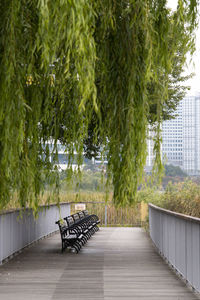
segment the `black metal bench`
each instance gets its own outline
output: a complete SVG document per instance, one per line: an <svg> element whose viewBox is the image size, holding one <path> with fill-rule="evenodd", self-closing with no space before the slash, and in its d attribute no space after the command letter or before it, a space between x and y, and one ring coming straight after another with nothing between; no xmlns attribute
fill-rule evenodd
<svg viewBox="0 0 200 300"><path fill-rule="evenodd" d="M84 211L77 213L60 220L55 223L58 224L61 236L62 248L62 252L67 248L69 248L74 249L77 253L79 252L81 248L94 233L99 230L98 223L99 225L100 221L99 218L95 215L89 215L88 211Z"/></svg>
<svg viewBox="0 0 200 300"><path fill-rule="evenodd" d="M61 219L56 222L56 224L58 224L60 232L61 238L62 248L62 252L67 248L71 248L75 250L78 254L78 252L81 248L81 243L76 231L74 230L69 228L65 220Z"/></svg>

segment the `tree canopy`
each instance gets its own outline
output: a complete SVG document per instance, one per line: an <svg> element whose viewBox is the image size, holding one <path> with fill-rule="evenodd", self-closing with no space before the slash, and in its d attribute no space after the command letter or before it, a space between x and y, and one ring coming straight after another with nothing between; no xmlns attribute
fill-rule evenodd
<svg viewBox="0 0 200 300"><path fill-rule="evenodd" d="M175 166L171 164L168 165L167 163L165 166L165 175L168 176L177 177L175 176L179 177L177 176L182 177L187 177L187 173L184 172L179 166Z"/></svg>
<svg viewBox="0 0 200 300"><path fill-rule="evenodd" d="M20 204L24 206L29 205L37 209L39 195L44 186L44 181L53 179L57 189L58 185L56 172L50 173L51 167L49 160L50 152L46 142L50 140L54 141L56 150L56 140L62 139L70 160L73 156L74 151L78 151L80 165L85 141L91 135L90 130L92 122L94 141L100 139L107 154L109 178L111 178L114 186L114 203L124 205L133 203L138 185L141 179L146 159L146 138L149 121L154 123L156 132L156 164L160 166L160 125L166 112L177 105L169 92L176 91L180 95L181 91L178 87L182 69L185 62L187 51L194 51L194 31L197 21L197 0L179 0L177 10L173 12L167 8L165 0L60 0L53 1L42 0L0 0L1 21L0 26L0 206L3 207L10 199L10 194L18 190Z"/></svg>

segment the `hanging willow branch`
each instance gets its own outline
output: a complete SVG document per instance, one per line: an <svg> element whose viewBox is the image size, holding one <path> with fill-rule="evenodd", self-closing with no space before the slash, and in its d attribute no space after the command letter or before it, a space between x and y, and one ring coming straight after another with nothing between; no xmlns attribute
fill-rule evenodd
<svg viewBox="0 0 200 300"><path fill-rule="evenodd" d="M53 177L58 188L56 171L51 171L53 165L49 162L50 152L47 142L53 141L56 154L56 143L58 139L64 143L69 159L72 163L74 150L78 152L80 165L85 140L91 123L95 124L94 136L102 141L104 148L108 151L109 171L112 176L114 188L114 202L118 205L133 204L138 185L141 179L146 159L146 138L149 121L158 123L158 133L167 104L172 109L172 103L169 104L169 75L173 73L177 56L180 74L185 61L186 52L194 50L193 33L196 25L197 11L197 4L195 0L187 1L179 0L177 11L173 13L166 7L166 1L134 0L59 0L55 1L41 0L0 0L1 19L0 28L0 208L9 202L11 193L18 190L20 204L24 207L30 204L36 211L38 206L38 196L44 187L47 181L51 182ZM158 136L158 146L156 150L159 155L159 133Z"/></svg>

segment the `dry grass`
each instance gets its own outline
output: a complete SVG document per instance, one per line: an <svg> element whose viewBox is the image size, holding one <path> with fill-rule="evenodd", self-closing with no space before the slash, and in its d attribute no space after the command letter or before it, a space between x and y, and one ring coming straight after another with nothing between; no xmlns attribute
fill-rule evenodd
<svg viewBox="0 0 200 300"><path fill-rule="evenodd" d="M174 184L169 184L165 192L162 197L161 206L165 208L173 211L200 218L200 185L197 183L191 181L187 181L185 182Z"/></svg>
<svg viewBox="0 0 200 300"><path fill-rule="evenodd" d="M78 193L72 192L61 192L59 196L60 202L71 203L71 214L75 212L75 203L80 202L86 202L86 209L91 213L98 215L101 220L101 225L105 225L105 205L107 205L107 226L130 226L139 225L140 227L141 221L141 211L140 204L136 205L135 207L115 208L112 202L112 193L108 194L107 203L105 193L99 192L84 192L86 191ZM52 194L46 191L39 200L40 205L53 204L58 202L57 196ZM11 202L4 209L4 210L20 208L17 199L17 195L15 194L12 198Z"/></svg>
<svg viewBox="0 0 200 300"><path fill-rule="evenodd" d="M59 196L51 193L51 192L46 191L40 196L39 201L39 205L57 204L58 202L62 203L63 202L68 202L66 203L73 202L105 202L106 198L105 193L101 192L82 192L78 193L74 192L60 192ZM10 201L3 209L6 210L15 209L20 208L20 205L18 199L17 193L14 193ZM112 194L111 192L108 196L109 203L112 199ZM29 207L29 205L26 206Z"/></svg>

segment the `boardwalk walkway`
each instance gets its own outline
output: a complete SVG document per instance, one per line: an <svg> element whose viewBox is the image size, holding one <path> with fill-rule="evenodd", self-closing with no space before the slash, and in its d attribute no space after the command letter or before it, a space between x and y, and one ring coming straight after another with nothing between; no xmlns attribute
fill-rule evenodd
<svg viewBox="0 0 200 300"><path fill-rule="evenodd" d="M60 238L57 234L51 237L41 241L30 248L25 250L19 255L2 266L0 266L0 300L49 300L51 299L64 300L114 300L140 300L145 299L150 300L179 300L186 300L198 299L176 276L161 259L154 249L148 237L145 232L138 228L103 228L93 236L79 254L68 253L60 254Z"/></svg>

